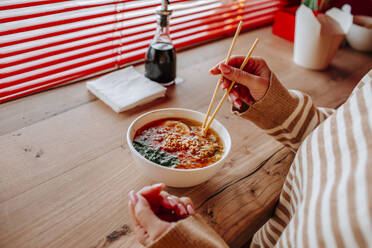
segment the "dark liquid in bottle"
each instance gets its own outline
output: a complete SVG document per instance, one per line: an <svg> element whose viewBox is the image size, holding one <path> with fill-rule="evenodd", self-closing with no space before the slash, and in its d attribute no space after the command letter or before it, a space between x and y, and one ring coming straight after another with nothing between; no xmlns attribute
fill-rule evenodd
<svg viewBox="0 0 372 248"><path fill-rule="evenodd" d="M176 55L175 50L172 44L162 43L152 43L149 48L146 55L145 72L145 76L150 79L157 82L165 85L169 85L173 83L176 77Z"/></svg>

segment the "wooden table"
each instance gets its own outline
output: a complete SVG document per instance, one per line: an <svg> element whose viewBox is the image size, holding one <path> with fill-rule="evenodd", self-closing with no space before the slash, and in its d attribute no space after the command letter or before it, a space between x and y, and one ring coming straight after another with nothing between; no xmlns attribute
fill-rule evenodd
<svg viewBox="0 0 372 248"><path fill-rule="evenodd" d="M128 125L138 115L157 108L172 107L185 107L205 112L217 79L207 73L208 68L223 59L232 39L228 38L178 53L178 75L184 79L183 83L169 88L168 97L142 107L118 115L87 92L84 83L76 83L0 105L0 248L45 247L139 247L130 228L127 205L128 200L127 193L132 188L137 190L150 183L135 166L124 138ZM240 247L246 243L259 226L265 222L272 210L293 157L291 153L250 123L231 114L229 104L225 104L217 117L230 131L233 144L231 155L224 167L214 178L199 186L187 189L168 189L172 194L190 196L194 201L196 208L232 247ZM339 51L328 70L321 72L302 69L292 62L292 48L293 44L271 34L271 28L267 27L241 34L234 54L245 54L256 36L262 39L254 54L265 58L272 69L287 87L299 89L311 95L316 103L323 106L336 107L343 103L357 82L372 66L371 56L345 48ZM143 72L143 65L136 68Z"/></svg>

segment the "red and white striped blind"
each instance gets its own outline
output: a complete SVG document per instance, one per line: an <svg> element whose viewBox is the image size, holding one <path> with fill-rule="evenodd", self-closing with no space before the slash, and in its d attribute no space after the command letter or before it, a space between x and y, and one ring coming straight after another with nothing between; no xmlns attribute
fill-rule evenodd
<svg viewBox="0 0 372 248"><path fill-rule="evenodd" d="M147 47L153 36L156 25L154 11L160 4L160 0L0 0L0 103L69 82L75 81L115 69L143 59ZM238 23L242 18L244 22L243 29L247 29L270 23L279 9L290 4L291 0L195 0L191 1L181 0L170 0L171 7L174 11L172 16L170 32L176 48L180 48L234 33Z"/></svg>

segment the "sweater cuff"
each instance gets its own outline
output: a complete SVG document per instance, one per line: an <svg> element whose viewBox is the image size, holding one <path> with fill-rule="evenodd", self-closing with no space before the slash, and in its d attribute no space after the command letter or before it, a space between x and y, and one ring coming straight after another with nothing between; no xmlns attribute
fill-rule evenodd
<svg viewBox="0 0 372 248"><path fill-rule="evenodd" d="M291 94L279 81L274 73L271 73L269 87L264 97L249 107L245 112L241 113L233 109L233 113L239 116L249 120L259 127L263 129L270 129L279 126L291 115L298 104L298 98L293 93Z"/></svg>
<svg viewBox="0 0 372 248"><path fill-rule="evenodd" d="M201 216L197 214L190 216L183 220L179 221L171 228L159 238L150 245L149 248L211 248L226 248L228 247L222 238L209 226L205 222Z"/></svg>

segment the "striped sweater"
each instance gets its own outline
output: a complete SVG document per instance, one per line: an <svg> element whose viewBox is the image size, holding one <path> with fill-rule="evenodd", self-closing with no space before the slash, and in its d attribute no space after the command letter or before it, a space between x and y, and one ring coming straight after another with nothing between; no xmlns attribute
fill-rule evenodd
<svg viewBox="0 0 372 248"><path fill-rule="evenodd" d="M285 181L279 200L273 215L255 234L250 247L372 247L372 107L372 69L360 82L346 103L336 110L314 107L310 97L298 91L287 90L272 73L269 88L264 98L252 105L245 113L235 113L253 122L267 133L296 153L295 157ZM193 247L199 248L214 247L228 247L218 234L205 224L199 216L193 216L179 222L150 246L154 248L160 247L164 248Z"/></svg>

